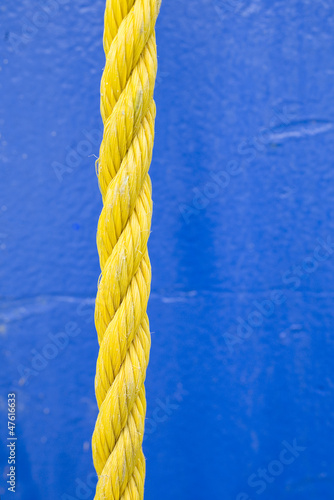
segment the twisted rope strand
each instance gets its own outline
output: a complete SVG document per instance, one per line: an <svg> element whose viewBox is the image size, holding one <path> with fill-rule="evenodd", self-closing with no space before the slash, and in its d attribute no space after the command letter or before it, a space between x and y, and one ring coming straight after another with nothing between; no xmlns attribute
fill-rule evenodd
<svg viewBox="0 0 334 500"><path fill-rule="evenodd" d="M152 212L151 184L148 172L151 161L154 137L155 107L153 95L157 66L156 42L154 28L160 5L160 0L107 0L105 14L104 47L106 62L101 82L101 114L104 125L104 131L97 168L97 172L103 203L97 231L97 244L101 269L95 308L95 321L100 348L96 368L95 389L99 412L92 440L93 460L99 478L94 499L120 500L142 500L144 492L145 462L142 450L146 404L144 383L150 348L150 335L148 318L146 312L151 280L151 271L147 248Z"/></svg>

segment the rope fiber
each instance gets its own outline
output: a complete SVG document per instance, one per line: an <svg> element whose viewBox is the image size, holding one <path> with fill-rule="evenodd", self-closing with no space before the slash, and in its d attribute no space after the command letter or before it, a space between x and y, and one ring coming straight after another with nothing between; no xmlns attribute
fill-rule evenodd
<svg viewBox="0 0 334 500"><path fill-rule="evenodd" d="M104 38L103 42L106 60L101 82L101 113L104 125L104 130L97 167L97 172L103 203L97 230L97 245L101 269L95 308L95 322L99 344L99 351L96 370L95 389L99 411L92 439L93 458L98 477L95 499L132 500L144 499L145 463L142 446L146 408L145 390L144 383L150 348L150 335L148 318L146 312L151 280L151 270L147 248L152 212L151 183L148 172L152 156L154 136L155 108L153 96L157 67L157 56L155 34L155 25L160 6L160 0L106 0Z"/></svg>

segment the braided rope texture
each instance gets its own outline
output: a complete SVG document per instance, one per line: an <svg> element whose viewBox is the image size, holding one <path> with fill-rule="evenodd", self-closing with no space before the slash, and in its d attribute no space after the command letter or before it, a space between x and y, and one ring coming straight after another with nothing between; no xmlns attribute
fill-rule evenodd
<svg viewBox="0 0 334 500"><path fill-rule="evenodd" d="M98 477L95 499L120 500L138 500L144 497L145 462L142 448L146 407L144 383L150 348L150 335L148 318L146 312L151 280L151 271L147 248L152 212L151 183L148 172L151 161L154 137L155 107L153 96L157 67L157 56L155 34L155 25L160 6L160 0L107 0L105 9L104 46L106 62L101 81L101 113L104 125L104 130L97 167L97 172L103 203L97 230L97 244L101 269L95 308L95 321L100 349L96 368L95 389L99 412L92 440L93 458Z"/></svg>

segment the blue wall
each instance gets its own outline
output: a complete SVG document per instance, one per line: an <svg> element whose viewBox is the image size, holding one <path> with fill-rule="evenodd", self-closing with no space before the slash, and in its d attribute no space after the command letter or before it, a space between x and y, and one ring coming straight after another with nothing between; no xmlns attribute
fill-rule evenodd
<svg viewBox="0 0 334 500"><path fill-rule="evenodd" d="M147 379L147 432L144 445L147 462L146 500L267 500L316 500L333 498L334 286L334 178L333 170L334 4L328 1L232 0L164 1L157 25L159 68L156 90L157 114L154 157L151 169L154 193L154 220L149 246L153 270L152 295L148 306L152 333L152 350ZM92 499L94 479L90 441L97 413L94 394L94 373L98 349L93 320L93 307L99 270L95 236L101 201L94 166L100 138L99 85L104 63L102 40L104 1L2 0L0 8L0 134L1 185L0 200L0 318L1 368L0 419L1 498L12 498L6 487L7 392L17 392L18 478L17 500ZM64 165L68 172L58 175Z"/></svg>

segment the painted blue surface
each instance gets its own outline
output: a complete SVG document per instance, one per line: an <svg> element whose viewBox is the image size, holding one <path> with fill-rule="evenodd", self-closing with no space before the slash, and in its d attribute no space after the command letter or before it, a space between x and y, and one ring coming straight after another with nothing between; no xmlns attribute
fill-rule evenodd
<svg viewBox="0 0 334 500"><path fill-rule="evenodd" d="M155 150L151 171L154 194L154 217L149 247L153 271L152 294L149 305L153 347L147 379L147 432L144 445L147 461L146 500L255 500L313 500L334 498L333 446L334 328L333 272L334 258L334 194L333 171L334 3L325 0L284 2L277 0L197 0L193 2L164 1L157 26L159 69L156 91L157 113ZM94 479L90 442L97 412L94 395L94 372L98 349L92 314L99 269L94 236L101 205L94 166L100 136L99 87L104 61L102 47L103 1L32 0L2 1L0 8L0 134L1 183L0 192L0 298L1 379L0 420L1 498L15 498L6 489L7 392L17 392L17 500L92 499ZM61 165L74 167L59 180L55 172Z"/></svg>

